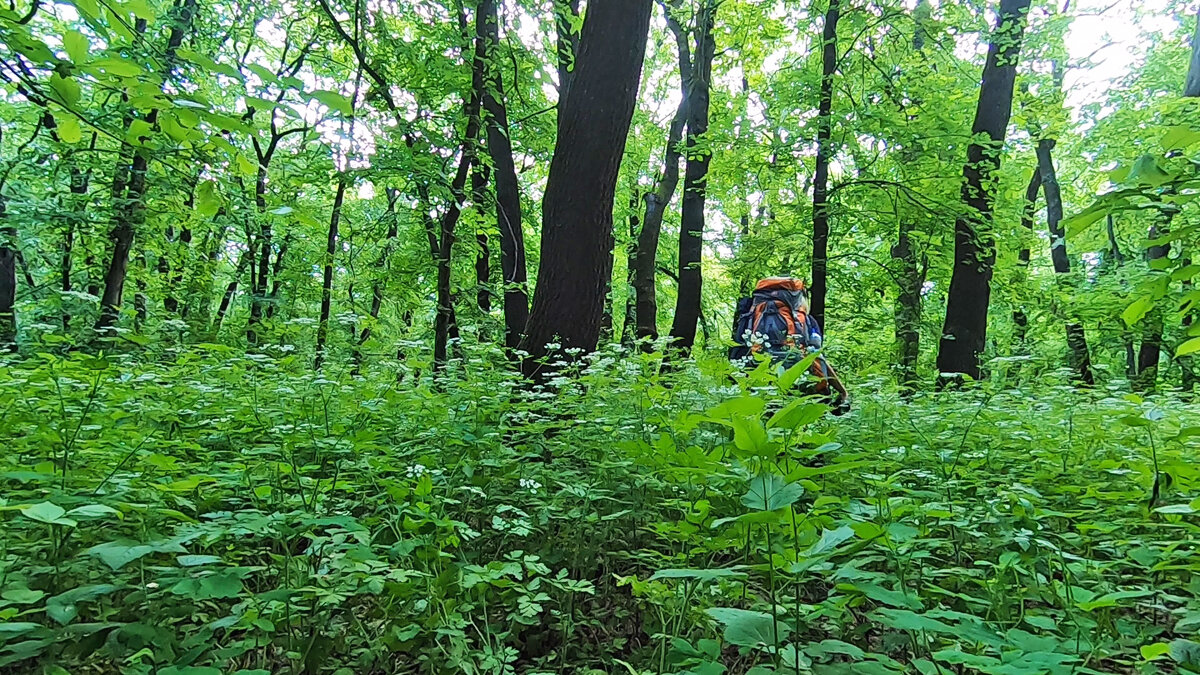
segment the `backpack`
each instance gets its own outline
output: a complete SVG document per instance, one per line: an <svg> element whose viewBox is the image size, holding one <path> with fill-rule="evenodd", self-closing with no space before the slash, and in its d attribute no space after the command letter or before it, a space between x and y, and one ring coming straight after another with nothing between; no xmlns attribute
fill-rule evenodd
<svg viewBox="0 0 1200 675"><path fill-rule="evenodd" d="M729 359L744 366L753 365L753 354L761 353L770 357L772 361L786 369L803 360L810 350L821 348L823 341L819 325L805 310L803 302L806 296L805 286L801 280L784 277L773 277L760 280L751 296L739 299L733 327L733 345L729 351ZM823 395L830 394L829 369L824 357L818 356L810 368L810 373L816 377L814 392Z"/></svg>

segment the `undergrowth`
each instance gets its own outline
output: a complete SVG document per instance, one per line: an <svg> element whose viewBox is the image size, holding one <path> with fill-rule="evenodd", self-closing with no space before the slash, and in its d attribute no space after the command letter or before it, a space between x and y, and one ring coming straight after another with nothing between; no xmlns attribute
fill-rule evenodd
<svg viewBox="0 0 1200 675"><path fill-rule="evenodd" d="M1045 382L1023 390L988 382L966 391L903 398L882 382L857 382L855 411L836 420L762 372L734 383L720 363L701 362L663 374L659 356L608 351L567 369L545 389L527 390L489 347L472 345L443 382L405 369L358 378L345 373L312 374L287 355L252 355L206 344L153 358L38 355L0 367L0 668L3 672L216 675L223 673L753 673L986 673L1002 675L1171 671L1200 663L1197 536L1196 409L1170 397L1144 402L1117 387L1084 392Z"/></svg>

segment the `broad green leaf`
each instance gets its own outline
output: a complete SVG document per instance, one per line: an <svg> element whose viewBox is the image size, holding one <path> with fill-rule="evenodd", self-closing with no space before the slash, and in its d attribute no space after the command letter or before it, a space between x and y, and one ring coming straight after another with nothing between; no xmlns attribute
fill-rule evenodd
<svg viewBox="0 0 1200 675"><path fill-rule="evenodd" d="M899 608L922 609L922 602L916 594L888 589L874 583L860 582L849 584L838 584L837 589L842 590L855 590L880 603Z"/></svg>
<svg viewBox="0 0 1200 675"><path fill-rule="evenodd" d="M200 566L220 563L222 559L218 556L208 555L182 555L177 557L177 561L180 566L187 567Z"/></svg>
<svg viewBox="0 0 1200 675"><path fill-rule="evenodd" d="M1170 643L1153 643L1155 644L1145 645L1140 648L1141 657L1145 660L1153 660L1167 656L1170 651Z"/></svg>
<svg viewBox="0 0 1200 675"><path fill-rule="evenodd" d="M39 600L47 594L43 591L24 588L14 588L3 591L0 595L0 598L16 604L31 604Z"/></svg>
<svg viewBox="0 0 1200 675"><path fill-rule="evenodd" d="M55 115L55 123L57 136L62 142L70 144L78 143L82 138L82 131L78 119L68 113L59 113Z"/></svg>
<svg viewBox="0 0 1200 675"><path fill-rule="evenodd" d="M1200 337L1190 339L1180 344L1176 351L1176 356L1179 357L1195 353L1200 351Z"/></svg>
<svg viewBox="0 0 1200 675"><path fill-rule="evenodd" d="M67 107L74 107L80 102L81 94L81 90L79 84L72 78L68 77L64 78L59 73L55 73L50 76L49 81L50 86L54 91L60 101Z"/></svg>
<svg viewBox="0 0 1200 675"><path fill-rule="evenodd" d="M799 379L803 378L809 371L812 365L820 355L816 350L804 357L801 361L790 367L783 373L779 377L778 383L781 390L785 392L789 391Z"/></svg>
<svg viewBox="0 0 1200 675"><path fill-rule="evenodd" d="M762 612L731 608L711 608L705 612L724 626L724 636L726 641L735 645L747 647L773 646L784 642L793 629L781 618L777 619L766 613Z"/></svg>
<svg viewBox="0 0 1200 675"><path fill-rule="evenodd" d="M1132 326L1141 320L1154 306L1154 300L1149 297L1143 296L1138 298L1123 311L1121 316L1127 326Z"/></svg>
<svg viewBox="0 0 1200 675"><path fill-rule="evenodd" d="M72 589L49 599L46 604L46 615L61 625L70 624L78 615L77 603L89 601L114 592L119 587L109 584L95 584Z"/></svg>
<svg viewBox="0 0 1200 675"><path fill-rule="evenodd" d="M110 516L124 517L121 512L109 506L98 504L93 504L72 508L66 515L81 519L89 519L104 518Z"/></svg>
<svg viewBox="0 0 1200 675"><path fill-rule="evenodd" d="M935 632L940 633L954 634L954 628L936 619L904 609L880 608L871 613L871 617L884 625L898 630Z"/></svg>
<svg viewBox="0 0 1200 675"><path fill-rule="evenodd" d="M194 202L196 211L199 216L206 219L214 217L219 211L222 201L216 189L215 183L209 179L200 183L197 187L196 194Z"/></svg>
<svg viewBox="0 0 1200 675"><path fill-rule="evenodd" d="M766 401L760 397L752 396L742 396L727 400L707 410L704 414L713 421L731 426L730 420L740 417L759 419L765 411Z"/></svg>
<svg viewBox="0 0 1200 675"><path fill-rule="evenodd" d="M57 505L50 502L42 502L36 504L24 506L20 508L20 513L26 517L39 522L55 525L73 527L77 524L74 520L65 517L66 513L65 509Z"/></svg>
<svg viewBox="0 0 1200 675"><path fill-rule="evenodd" d="M1185 149L1200 142L1200 131L1196 131L1186 126L1171 126L1161 139L1160 143L1164 150L1168 151Z"/></svg>
<svg viewBox="0 0 1200 675"><path fill-rule="evenodd" d="M337 92L326 90L318 90L308 93L309 97L321 103L330 109L344 116L349 116L353 114L353 104L349 98Z"/></svg>
<svg viewBox="0 0 1200 675"><path fill-rule="evenodd" d="M758 418L735 417L731 420L734 431L734 444L740 450L758 455L767 455L770 447L769 438L766 429Z"/></svg>
<svg viewBox="0 0 1200 675"><path fill-rule="evenodd" d="M772 416L768 423L768 428L779 428L791 430L809 425L819 420L824 414L830 410L828 406L799 399L791 402Z"/></svg>
<svg viewBox="0 0 1200 675"><path fill-rule="evenodd" d="M1077 606L1084 611L1090 611L1100 608L1117 606L1121 600L1134 599L1153 595L1156 591L1148 590L1138 590L1136 591L1121 591L1109 593L1090 601L1077 603Z"/></svg>
<svg viewBox="0 0 1200 675"><path fill-rule="evenodd" d="M93 555L99 558L114 571L119 570L130 563L152 553L173 553L186 554L186 550L176 540L166 540L143 544L127 540L119 540L95 546L87 550L88 554Z"/></svg>
<svg viewBox="0 0 1200 675"><path fill-rule="evenodd" d="M73 63L78 66L84 64L88 60L90 45L88 38L78 31L74 30L67 30L62 37L63 47L68 56Z"/></svg>
<svg viewBox="0 0 1200 675"><path fill-rule="evenodd" d="M798 483L785 483L782 477L775 474L764 474L750 480L750 490L743 496L741 502L748 508L758 511L776 511L792 505L804 494L804 488Z"/></svg>
<svg viewBox="0 0 1200 675"><path fill-rule="evenodd" d="M820 539L802 553L802 557L813 557L823 555L832 551L841 544L855 536L854 530L848 526L843 526L833 530L823 530Z"/></svg>
<svg viewBox="0 0 1200 675"><path fill-rule="evenodd" d="M123 58L110 56L94 60L88 66L88 70L93 71L97 71L110 76L126 78L137 77L145 72L143 68L138 64Z"/></svg>

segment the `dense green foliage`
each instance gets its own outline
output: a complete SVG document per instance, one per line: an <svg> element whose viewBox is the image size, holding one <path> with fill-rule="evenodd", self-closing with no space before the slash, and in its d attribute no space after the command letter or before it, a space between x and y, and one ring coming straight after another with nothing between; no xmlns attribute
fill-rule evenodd
<svg viewBox="0 0 1200 675"><path fill-rule="evenodd" d="M998 674L1155 670L1145 659L1193 660L1195 645L1175 638L1194 634L1200 615L1194 576L1196 469L1189 444L1197 432L1166 398L1153 405L1117 391L1076 392L1067 382L1043 381L1037 404L1019 389L900 401L886 386L859 397L857 412L833 425L803 399L764 416L764 397L746 395L755 379L714 391L706 365L662 380L658 358L600 354L562 391L528 393L481 348L468 349L469 366L453 390L435 394L428 379L335 381L292 371L286 359L250 358L209 346L172 354L168 364L42 356L4 371L5 501L1 659L6 665L39 663L51 672L208 673L231 672L724 672L945 672L962 668Z"/></svg>

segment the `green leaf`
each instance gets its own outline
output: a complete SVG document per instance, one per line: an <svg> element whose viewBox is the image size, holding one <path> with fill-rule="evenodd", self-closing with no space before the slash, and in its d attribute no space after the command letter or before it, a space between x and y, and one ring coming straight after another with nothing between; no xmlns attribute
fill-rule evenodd
<svg viewBox="0 0 1200 675"><path fill-rule="evenodd" d="M707 569L703 570L693 569L667 569L656 571L649 580L672 579L692 579L700 581L711 581L726 578L746 578L746 573L737 569L726 568L722 569Z"/></svg>
<svg viewBox="0 0 1200 675"><path fill-rule="evenodd" d="M95 546L87 550L87 553L98 557L114 571L121 569L126 565L143 557L155 553L178 553L183 554L187 552L176 540L154 542L143 544L127 540L119 540Z"/></svg>
<svg viewBox="0 0 1200 675"><path fill-rule="evenodd" d="M208 219L214 217L219 211L222 201L216 189L215 183L209 179L201 183L197 187L195 200L194 202L197 214L202 218Z"/></svg>
<svg viewBox="0 0 1200 675"><path fill-rule="evenodd" d="M737 448L743 451L759 455L766 455L770 445L767 430L757 418L735 417L731 420L734 431L734 443Z"/></svg>
<svg viewBox="0 0 1200 675"><path fill-rule="evenodd" d="M72 62L77 66L84 64L87 60L89 55L90 43L87 37L78 31L74 30L68 30L63 35L62 40L64 50Z"/></svg>
<svg viewBox="0 0 1200 675"><path fill-rule="evenodd" d="M81 96L81 90L79 84L72 78L65 78L57 73L50 75L49 82L51 89L53 89L61 103L68 107L73 107L79 103Z"/></svg>
<svg viewBox="0 0 1200 675"><path fill-rule="evenodd" d="M917 594L887 589L877 584L865 582L837 585L838 590L855 590L880 603L899 608L922 609L922 604Z"/></svg>
<svg viewBox="0 0 1200 675"><path fill-rule="evenodd" d="M1182 150L1187 148L1200 142L1200 131L1196 131L1186 126L1177 125L1170 127L1159 142L1165 151Z"/></svg>
<svg viewBox="0 0 1200 675"><path fill-rule="evenodd" d="M1179 345L1176 351L1176 356L1179 357L1195 353L1200 351L1200 337L1196 337L1188 340Z"/></svg>
<svg viewBox="0 0 1200 675"><path fill-rule="evenodd" d="M222 675L222 671L218 668L212 667L188 666L178 667L180 666L170 666L158 670L156 675Z"/></svg>
<svg viewBox="0 0 1200 675"><path fill-rule="evenodd" d="M41 503L30 505L20 507L20 513L26 517L39 522L55 525L59 525L71 527L77 525L76 521L65 517L66 513L65 509L57 505L50 502L41 502Z"/></svg>
<svg viewBox="0 0 1200 675"><path fill-rule="evenodd" d="M801 557L811 557L820 556L833 551L836 547L855 536L854 530L848 526L842 526L835 530L823 530L820 539L801 554Z"/></svg>
<svg viewBox="0 0 1200 675"><path fill-rule="evenodd" d="M1152 298L1146 296L1138 297L1138 298L1125 309L1121 315L1122 318L1128 326L1132 326L1138 322L1153 308L1154 302Z"/></svg>
<svg viewBox="0 0 1200 675"><path fill-rule="evenodd" d="M1200 665L1200 644L1186 639L1175 639L1169 645L1169 653L1172 659L1177 663L1196 671Z"/></svg>
<svg viewBox="0 0 1200 675"><path fill-rule="evenodd" d="M129 78L140 76L145 72L143 68L136 63L120 57L106 57L95 60L89 64L88 70L98 71L104 74L116 77Z"/></svg>
<svg viewBox="0 0 1200 675"><path fill-rule="evenodd" d="M767 613L733 608L710 608L705 612L724 626L724 637L727 642L740 646L751 647L772 646L784 642L791 632L791 627L781 619L777 620Z"/></svg>
<svg viewBox="0 0 1200 675"><path fill-rule="evenodd" d="M98 504L93 504L73 508L66 515L81 519L89 519L102 518L110 516L122 517L124 515L119 511L109 506Z"/></svg>
<svg viewBox="0 0 1200 675"><path fill-rule="evenodd" d="M0 593L0 598L15 604L31 604L39 600L47 594L43 591L24 588L15 588L6 590Z"/></svg>
<svg viewBox="0 0 1200 675"><path fill-rule="evenodd" d="M1156 644L1145 645L1140 648L1141 657L1145 660L1154 660L1168 655L1170 651L1170 643L1154 643Z"/></svg>
<svg viewBox="0 0 1200 675"><path fill-rule="evenodd" d="M934 618L902 609L881 608L873 612L870 616L884 625L898 630L915 631L924 631L954 634L954 628Z"/></svg>
<svg viewBox="0 0 1200 675"><path fill-rule="evenodd" d="M1090 601L1077 603L1077 606L1084 611L1091 611L1095 609L1116 606L1121 600L1134 599L1153 595L1155 591L1149 590L1138 590L1136 591L1121 591L1109 593Z"/></svg>
<svg viewBox="0 0 1200 675"><path fill-rule="evenodd" d="M78 615L77 603L88 601L115 591L119 587L109 584L95 584L72 589L49 599L46 604L46 615L61 625L70 624Z"/></svg>
<svg viewBox="0 0 1200 675"><path fill-rule="evenodd" d="M801 361L790 367L783 373L779 376L778 383L781 390L785 392L791 389L798 380L806 375L813 364L820 355L816 350L811 353L806 355Z"/></svg>
<svg viewBox="0 0 1200 675"><path fill-rule="evenodd" d="M756 419L761 418L765 410L766 403L764 399L754 396L743 396L727 400L707 410L704 414L712 421L732 427L731 420L739 417L752 418Z"/></svg>
<svg viewBox="0 0 1200 675"><path fill-rule="evenodd" d="M829 406L800 399L791 402L772 416L767 425L768 428L779 428L791 430L809 425L819 420L824 414L830 410Z"/></svg>
<svg viewBox="0 0 1200 675"><path fill-rule="evenodd" d="M319 90L308 93L308 97L321 103L332 110L345 116L349 116L353 114L353 104L349 98L337 92L326 90Z"/></svg>
<svg viewBox="0 0 1200 675"><path fill-rule="evenodd" d="M55 129L60 141L70 144L78 143L82 138L82 131L78 119L72 115L65 113L58 113L54 115L55 121Z"/></svg>
<svg viewBox="0 0 1200 675"><path fill-rule="evenodd" d="M221 562L221 557L210 555L183 555L177 557L177 561L180 566L187 567L200 566L219 563Z"/></svg>
<svg viewBox="0 0 1200 675"><path fill-rule="evenodd" d="M782 477L775 474L764 474L750 480L750 489L741 499L742 504L749 508L759 511L777 511L789 506L797 501L804 493L804 488L798 483L785 483Z"/></svg>

